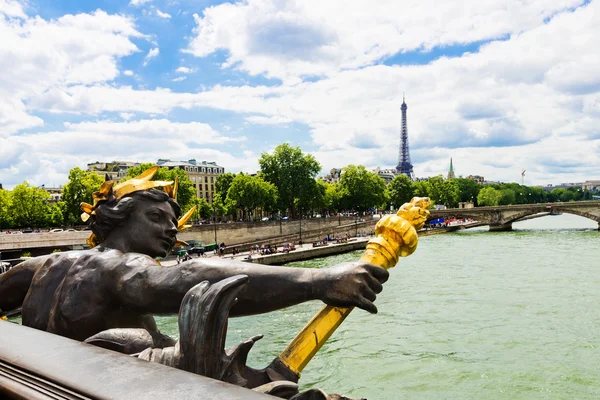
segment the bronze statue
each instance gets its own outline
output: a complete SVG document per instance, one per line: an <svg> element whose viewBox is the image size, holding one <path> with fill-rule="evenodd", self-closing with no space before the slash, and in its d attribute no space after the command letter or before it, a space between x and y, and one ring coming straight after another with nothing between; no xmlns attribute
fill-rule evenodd
<svg viewBox="0 0 600 400"><path fill-rule="evenodd" d="M242 343L234 353L228 353L223 349L228 317L264 313L312 300L320 300L331 306L358 307L373 313L377 312L374 302L388 276L388 271L367 262L347 263L321 270L269 266L219 259L195 259L170 267L162 267L156 258L166 256L177 241L176 234L185 221L178 220L180 212L173 183L152 181L156 168L118 186L107 180L94 195L94 205L82 204L84 221L90 217L92 233L89 242L96 246L88 250L58 253L25 261L0 277L0 309L7 310L22 307L22 320L25 325L81 341L85 340L125 352L142 352L140 356L200 373L210 371L209 376L252 387L276 380L293 379L277 372L277 365L258 371L245 367L245 356L259 336ZM175 314L180 312L181 342L177 342L158 333L153 314ZM267 386L261 390L290 397L295 389L282 383L273 390ZM198 326L192 324L199 319L216 326ZM182 301L188 292L191 297L182 306ZM189 347L187 357L181 350ZM155 189L162 186L166 191Z"/></svg>

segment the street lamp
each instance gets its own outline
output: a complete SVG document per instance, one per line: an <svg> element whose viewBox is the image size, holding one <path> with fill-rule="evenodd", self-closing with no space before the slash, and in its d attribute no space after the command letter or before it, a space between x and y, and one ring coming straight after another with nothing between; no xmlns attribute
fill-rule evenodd
<svg viewBox="0 0 600 400"><path fill-rule="evenodd" d="M213 219L214 231L214 235L215 245L218 246L217 243L217 235L216 218L216 214L214 202L214 194L211 194L211 205L213 213Z"/></svg>

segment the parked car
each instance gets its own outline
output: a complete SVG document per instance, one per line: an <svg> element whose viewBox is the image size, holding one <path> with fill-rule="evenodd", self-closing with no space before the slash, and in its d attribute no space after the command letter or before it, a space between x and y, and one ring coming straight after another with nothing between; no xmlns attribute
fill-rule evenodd
<svg viewBox="0 0 600 400"><path fill-rule="evenodd" d="M58 229L53 229L48 232L50 233L58 233L63 232L63 229L62 229L56 228Z"/></svg>
<svg viewBox="0 0 600 400"><path fill-rule="evenodd" d="M269 221L269 217L263 217L261 220L262 222Z"/></svg>
<svg viewBox="0 0 600 400"><path fill-rule="evenodd" d="M23 229L22 232L23 233L33 233L33 229L29 228L25 228L27 229Z"/></svg>
<svg viewBox="0 0 600 400"><path fill-rule="evenodd" d="M69 229L64 230L64 232L77 232L77 230L71 228Z"/></svg>

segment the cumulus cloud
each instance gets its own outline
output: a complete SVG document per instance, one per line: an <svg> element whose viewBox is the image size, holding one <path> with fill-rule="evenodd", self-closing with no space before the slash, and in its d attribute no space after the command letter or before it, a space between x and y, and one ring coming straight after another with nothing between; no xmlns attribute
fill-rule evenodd
<svg viewBox="0 0 600 400"><path fill-rule="evenodd" d="M0 0L0 15L4 15L8 17L26 18L26 15L21 4L15 0Z"/></svg>
<svg viewBox="0 0 600 400"><path fill-rule="evenodd" d="M30 114L27 104L30 99L52 88L58 88L79 84L88 85L112 80L119 74L117 59L139 51L131 39L145 37L136 30L133 22L130 18L119 15L111 15L99 10L91 14L65 15L55 20L49 21L39 18L7 19L0 17L0 71L0 105L0 136L11 135L19 130L43 125L43 121L38 117ZM13 15L21 15L23 9L15 8L15 3L0 0L1 8L0 13L7 13L7 4L12 5Z"/></svg>
<svg viewBox="0 0 600 400"><path fill-rule="evenodd" d="M160 10L156 9L156 15L161 18L166 19L170 19L171 17L171 15L167 13L161 12Z"/></svg>
<svg viewBox="0 0 600 400"><path fill-rule="evenodd" d="M4 179L3 184L13 185L26 179L37 184L48 183L51 178L63 183L70 168L77 166L85 167L86 163L97 160L107 160L122 159L138 161L154 161L167 155L183 160L191 158L220 162L229 169L231 164L242 168L240 161L232 161L233 157L224 152L207 149L207 145L222 145L229 143L244 141L246 137L232 137L222 135L206 124L197 122L183 123L175 123L165 119L142 120L119 122L105 120L101 121L74 123L64 123L65 129L61 130L28 134L0 140L0 174ZM47 171L39 171L43 166ZM124 118L130 115L120 115Z"/></svg>
<svg viewBox="0 0 600 400"><path fill-rule="evenodd" d="M133 76L134 74L135 73L131 70L125 70L123 73L124 75L129 76Z"/></svg>
<svg viewBox="0 0 600 400"><path fill-rule="evenodd" d="M143 65L146 66L151 59L157 57L159 54L159 48L152 48L145 56Z"/></svg>
<svg viewBox="0 0 600 400"><path fill-rule="evenodd" d="M279 125L286 124L292 122L292 119L280 116L273 116L269 117L261 116L249 116L244 119L249 122L254 124L269 125Z"/></svg>
<svg viewBox="0 0 600 400"><path fill-rule="evenodd" d="M139 6L143 5L152 1L153 0L131 0L129 4L133 6Z"/></svg>
<svg viewBox="0 0 600 400"><path fill-rule="evenodd" d="M350 1L334 0L324 3L318 0L287 1L267 0L250 0L233 4L227 3L205 9L201 16L195 15L196 29L187 51L201 58L221 49L228 52L226 67L235 66L253 75L265 73L269 77L288 79L298 76L333 74L342 69L352 69L370 65L387 56L410 51L426 51L436 47L469 43L500 38L532 29L557 13L582 4L584 0L567 0L550 3L544 2L485 2L474 0L441 3L434 0L425 0L401 8L396 0L378 0L376 8L367 0Z"/></svg>
<svg viewBox="0 0 600 400"><path fill-rule="evenodd" d="M178 67L175 71L179 73L189 74L195 72L195 70L194 68L190 68L182 66L180 67Z"/></svg>

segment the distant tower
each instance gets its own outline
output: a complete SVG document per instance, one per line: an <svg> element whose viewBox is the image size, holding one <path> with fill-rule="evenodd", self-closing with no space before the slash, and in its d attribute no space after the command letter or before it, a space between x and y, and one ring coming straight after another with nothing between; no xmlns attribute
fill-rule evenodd
<svg viewBox="0 0 600 400"><path fill-rule="evenodd" d="M454 172L452 159L451 157L449 170L448 172L447 179L453 179L455 178L455 174Z"/></svg>
<svg viewBox="0 0 600 400"><path fill-rule="evenodd" d="M409 152L408 136L407 127L407 106L404 99L404 94L403 97L403 102L401 106L402 116L402 120L401 137L399 151L398 163L396 167L397 174L403 174L407 176L412 180L414 180L414 174Z"/></svg>

